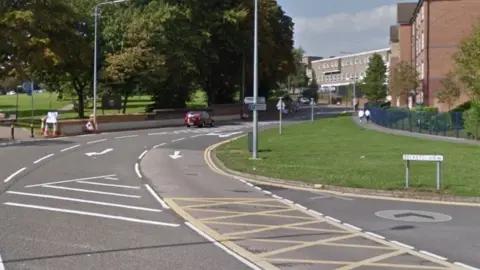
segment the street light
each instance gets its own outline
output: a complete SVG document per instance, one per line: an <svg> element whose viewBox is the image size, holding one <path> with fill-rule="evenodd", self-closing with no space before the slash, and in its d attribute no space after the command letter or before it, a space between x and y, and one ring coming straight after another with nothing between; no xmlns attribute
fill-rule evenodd
<svg viewBox="0 0 480 270"><path fill-rule="evenodd" d="M353 65L353 83L352 96L353 96L352 101L353 105L352 103L353 110L355 113L356 96L356 78L357 80L356 71L356 63L354 60ZM340 52L340 54L353 54L355 53L349 52Z"/></svg>
<svg viewBox="0 0 480 270"><path fill-rule="evenodd" d="M253 97L254 101L253 120L253 145L252 150L253 154L252 159L258 159L258 113L257 109L258 89L258 0L254 0L254 48L253 71Z"/></svg>
<svg viewBox="0 0 480 270"><path fill-rule="evenodd" d="M94 54L93 87L93 120L95 129L97 129L97 121L96 117L97 113L97 60L98 40L97 36L98 32L98 16L100 6L110 4L115 4L129 1L127 0L117 0L113 1L108 1L100 3L95 6L94 15L95 16L94 37L95 41L94 42Z"/></svg>

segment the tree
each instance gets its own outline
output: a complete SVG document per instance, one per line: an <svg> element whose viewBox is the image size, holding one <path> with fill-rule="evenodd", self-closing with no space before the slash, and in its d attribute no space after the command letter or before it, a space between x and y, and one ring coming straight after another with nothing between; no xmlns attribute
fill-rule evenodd
<svg viewBox="0 0 480 270"><path fill-rule="evenodd" d="M306 73L306 68L302 61L305 54L305 51L300 47L298 48L294 48L292 52L294 62L294 66L295 68L292 73L287 76L287 86L289 91L293 89L294 92L298 87L306 87L308 84L308 80L309 80Z"/></svg>
<svg viewBox="0 0 480 270"><path fill-rule="evenodd" d="M387 95L387 91L386 82L387 78L386 71L387 73L387 68L385 63L380 55L375 53L371 58L368 67L366 71L366 75L363 80L361 84L363 92L367 99L377 101L385 99Z"/></svg>
<svg viewBox="0 0 480 270"><path fill-rule="evenodd" d="M395 96L403 98L406 100L410 95L414 97L418 94L419 80L419 74L415 68L408 62L402 61L395 66L390 84L390 90Z"/></svg>
<svg viewBox="0 0 480 270"><path fill-rule="evenodd" d="M349 104L347 103L353 99L353 84L348 84L346 87L345 100L345 104Z"/></svg>
<svg viewBox="0 0 480 270"><path fill-rule="evenodd" d="M451 108L451 107L454 103L460 97L461 91L460 87L458 85L455 74L451 72L450 72L446 74L446 76L441 81L441 83L443 87L436 95L439 102L447 105L448 107L449 112Z"/></svg>
<svg viewBox="0 0 480 270"><path fill-rule="evenodd" d="M459 80L465 87L466 92L476 99L480 97L480 28L480 24L477 24L474 28L471 35L467 37L461 42L455 57Z"/></svg>

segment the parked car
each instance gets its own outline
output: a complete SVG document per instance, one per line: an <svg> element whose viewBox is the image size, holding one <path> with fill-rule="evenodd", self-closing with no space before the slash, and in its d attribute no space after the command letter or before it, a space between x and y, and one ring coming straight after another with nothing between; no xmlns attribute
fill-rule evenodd
<svg viewBox="0 0 480 270"><path fill-rule="evenodd" d="M309 99L305 97L301 97L299 100L299 103L306 105L310 104L310 99Z"/></svg>
<svg viewBox="0 0 480 270"><path fill-rule="evenodd" d="M204 111L191 111L187 112L184 119L184 123L186 127L194 126L203 127L206 125L213 127L214 125L214 121L210 116L208 112Z"/></svg>

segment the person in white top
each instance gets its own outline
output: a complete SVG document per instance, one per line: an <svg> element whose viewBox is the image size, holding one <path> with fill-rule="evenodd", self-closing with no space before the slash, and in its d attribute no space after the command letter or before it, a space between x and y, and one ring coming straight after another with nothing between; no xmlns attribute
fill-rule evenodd
<svg viewBox="0 0 480 270"><path fill-rule="evenodd" d="M367 124L370 120L370 118L371 114L369 110L367 110L369 109L365 110L365 115L367 122Z"/></svg>
<svg viewBox="0 0 480 270"><path fill-rule="evenodd" d="M363 122L364 115L364 111L363 110L359 110L358 112L358 116L360 120L360 122Z"/></svg>

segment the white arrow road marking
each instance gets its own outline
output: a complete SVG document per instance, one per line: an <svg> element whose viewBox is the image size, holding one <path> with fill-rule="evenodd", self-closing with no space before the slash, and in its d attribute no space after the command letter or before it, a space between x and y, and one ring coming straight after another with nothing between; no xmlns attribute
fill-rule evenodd
<svg viewBox="0 0 480 270"><path fill-rule="evenodd" d="M114 150L113 148L108 148L101 152L93 152L85 153L85 155L90 156L88 157L102 155L110 152Z"/></svg>
<svg viewBox="0 0 480 270"><path fill-rule="evenodd" d="M172 155L168 155L173 159L175 159L173 160L183 157L180 155L180 151L174 151L174 154Z"/></svg>

